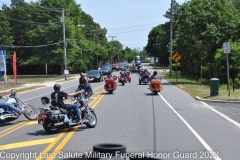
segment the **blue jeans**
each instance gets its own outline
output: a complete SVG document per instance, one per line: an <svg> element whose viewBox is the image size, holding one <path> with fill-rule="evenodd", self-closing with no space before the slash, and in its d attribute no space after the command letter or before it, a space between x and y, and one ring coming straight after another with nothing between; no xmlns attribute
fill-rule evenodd
<svg viewBox="0 0 240 160"><path fill-rule="evenodd" d="M77 105L78 104L66 104L66 108L69 112L72 108L74 110L76 114L78 119L81 119L79 108Z"/></svg>
<svg viewBox="0 0 240 160"><path fill-rule="evenodd" d="M127 80L127 78L125 74L121 74L121 78L122 76L125 80L126 82Z"/></svg>
<svg viewBox="0 0 240 160"><path fill-rule="evenodd" d="M21 111L20 109L15 107L11 104L10 103L0 102L0 107L6 109L13 111L19 114Z"/></svg>
<svg viewBox="0 0 240 160"><path fill-rule="evenodd" d="M90 84L87 84L85 85L86 89L90 89L93 93L92 88Z"/></svg>

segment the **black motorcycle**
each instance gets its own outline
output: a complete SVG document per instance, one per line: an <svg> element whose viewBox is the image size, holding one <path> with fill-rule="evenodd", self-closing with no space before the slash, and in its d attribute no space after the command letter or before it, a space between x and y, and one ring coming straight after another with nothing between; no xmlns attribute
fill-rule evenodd
<svg viewBox="0 0 240 160"><path fill-rule="evenodd" d="M5 96L1 97L1 101L4 102L12 104L13 106L22 110L24 109L23 115L29 120L36 120L37 118L37 111L33 106L23 102L17 94L15 90L13 90L15 89L11 90L11 94L9 96ZM0 123L5 122L13 121L17 119L20 115L17 116L17 114L10 110L4 108L0 106Z"/></svg>
<svg viewBox="0 0 240 160"><path fill-rule="evenodd" d="M46 132L50 134L58 133L59 129L63 128L67 128L79 125L80 123L75 121L77 118L74 110L69 111L65 109L59 108L58 106L50 105L49 104L49 98L47 97L42 97L41 100L43 105L40 109L39 107L40 113L38 116L38 124L41 124ZM97 122L97 117L94 111L91 107L88 106L89 100L85 98L84 92L86 91L82 90L81 91L81 92L77 97L73 99L72 103L77 105L79 106L80 114L82 118L82 122L81 123L86 125L86 126L90 128L94 128L96 126Z"/></svg>

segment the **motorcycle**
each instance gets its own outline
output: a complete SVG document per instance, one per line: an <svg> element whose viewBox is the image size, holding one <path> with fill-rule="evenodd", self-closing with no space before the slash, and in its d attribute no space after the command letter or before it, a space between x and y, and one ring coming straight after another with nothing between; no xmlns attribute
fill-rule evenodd
<svg viewBox="0 0 240 160"><path fill-rule="evenodd" d="M147 84L145 83L150 83L149 76L151 75L148 73L141 73L143 74L140 73L139 81L139 85L141 85L141 83Z"/></svg>
<svg viewBox="0 0 240 160"><path fill-rule="evenodd" d="M6 102L7 103L11 103L13 106L22 110L24 109L23 115L29 120L36 120L37 118L37 110L31 105L23 102L17 94L14 88L13 90L12 88L11 93L9 96L5 96L1 97L2 101ZM3 108L0 105L0 123L3 122L7 122L16 120L20 115L17 116L13 111Z"/></svg>
<svg viewBox="0 0 240 160"><path fill-rule="evenodd" d="M127 82L125 78L120 75L119 77L118 75L118 82L123 84L121 85L123 85Z"/></svg>
<svg viewBox="0 0 240 160"><path fill-rule="evenodd" d="M74 91L76 92L80 91L82 89L85 91L84 96L87 98L91 98L89 97L93 94L91 89L88 87L87 87L84 85L80 86L80 84L77 89ZM90 85L89 83L88 85Z"/></svg>
<svg viewBox="0 0 240 160"><path fill-rule="evenodd" d="M75 121L76 117L75 111L73 110L69 111L65 109L63 109L55 105L49 105L49 98L47 97L42 97L41 99L43 106L39 108L40 112L38 116L38 124L43 125L44 130L49 134L53 134L58 133L61 128L67 128L79 125L79 123ZM80 114L82 118L82 120L81 124L85 124L86 126L90 128L94 128L96 126L97 122L97 117L93 109L88 105L89 101L89 100L85 98L85 91L81 89L81 92L77 97L73 99L72 104L77 104L79 107Z"/></svg>
<svg viewBox="0 0 240 160"><path fill-rule="evenodd" d="M108 76L105 80L105 83L104 88L107 92L108 90L108 93L112 94L115 89L116 91L117 86L116 82L115 84L116 76L113 77L115 78L109 77Z"/></svg>
<svg viewBox="0 0 240 160"><path fill-rule="evenodd" d="M127 76L126 77L129 82L131 82L131 79L130 72L127 72Z"/></svg>
<svg viewBox="0 0 240 160"><path fill-rule="evenodd" d="M156 95L158 94L158 92L162 91L162 87L161 80L159 79L152 79L150 85L150 87L149 87L152 92Z"/></svg>

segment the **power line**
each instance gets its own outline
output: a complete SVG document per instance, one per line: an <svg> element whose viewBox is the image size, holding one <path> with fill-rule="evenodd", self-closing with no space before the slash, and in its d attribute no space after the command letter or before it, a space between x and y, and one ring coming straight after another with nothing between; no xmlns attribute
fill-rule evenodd
<svg viewBox="0 0 240 160"><path fill-rule="evenodd" d="M131 28L139 27L144 26L155 24L159 23L158 24L160 23L158 22L154 23L153 23L141 25L128 27L123 28L113 29L114 30L126 29Z"/></svg>
<svg viewBox="0 0 240 160"><path fill-rule="evenodd" d="M143 29L133 30L122 32L108 33L111 34L116 34L125 33L137 31L149 29L153 29L151 28L145 28Z"/></svg>
<svg viewBox="0 0 240 160"><path fill-rule="evenodd" d="M11 20L12 21L20 22L21 23L25 23L34 24L39 25L37 24L42 25L52 25L49 23L43 23L28 21L22 20L10 18L4 16L0 16L0 17ZM60 22L59 22L55 22L53 23L60 24Z"/></svg>
<svg viewBox="0 0 240 160"><path fill-rule="evenodd" d="M63 41L60 41L55 43L42 45L32 46L16 46L4 45L0 45L0 47L13 48L34 48L45 47L59 44L63 43Z"/></svg>

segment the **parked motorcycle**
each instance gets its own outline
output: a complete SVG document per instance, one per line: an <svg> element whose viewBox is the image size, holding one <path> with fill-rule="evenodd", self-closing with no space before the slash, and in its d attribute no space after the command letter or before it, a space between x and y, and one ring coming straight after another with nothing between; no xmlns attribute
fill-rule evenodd
<svg viewBox="0 0 240 160"><path fill-rule="evenodd" d="M145 83L150 83L150 79L149 78L150 74L148 73L142 73L141 75L140 73L139 81L139 85L143 84L141 83L147 84Z"/></svg>
<svg viewBox="0 0 240 160"><path fill-rule="evenodd" d="M38 124L41 124L46 132L50 134L53 134L58 133L59 129L71 127L79 125L79 124L76 120L76 115L74 110L69 111L65 109L59 108L58 106L50 105L49 102L49 98L47 97L42 97L41 99L43 106L39 108L40 112L38 116ZM72 103L77 105L79 106L80 114L83 120L82 124L84 124L88 127L90 128L94 128L96 126L97 122L97 117L94 111L95 110L88 106L89 100L85 98L85 91L81 89L81 92L77 97L73 99Z"/></svg>
<svg viewBox="0 0 240 160"><path fill-rule="evenodd" d="M162 87L161 80L159 79L152 79L150 85L150 87L149 87L152 92L156 95L158 94L158 92L162 91Z"/></svg>
<svg viewBox="0 0 240 160"><path fill-rule="evenodd" d="M105 83L104 88L107 92L108 90L108 93L112 94L115 89L116 91L117 85L117 83L116 85L115 80L116 78L109 77L108 79L108 76L105 80Z"/></svg>
<svg viewBox="0 0 240 160"><path fill-rule="evenodd" d="M37 118L37 110L31 105L23 102L17 94L14 88L13 90L12 88L11 93L9 96L5 96L1 97L1 99L3 102L10 103L17 108L22 109L20 110L24 109L23 115L29 120L36 120ZM19 116L15 116L17 115L13 113L13 111L3 108L0 105L0 123L3 122L7 122L16 120L20 115Z"/></svg>

